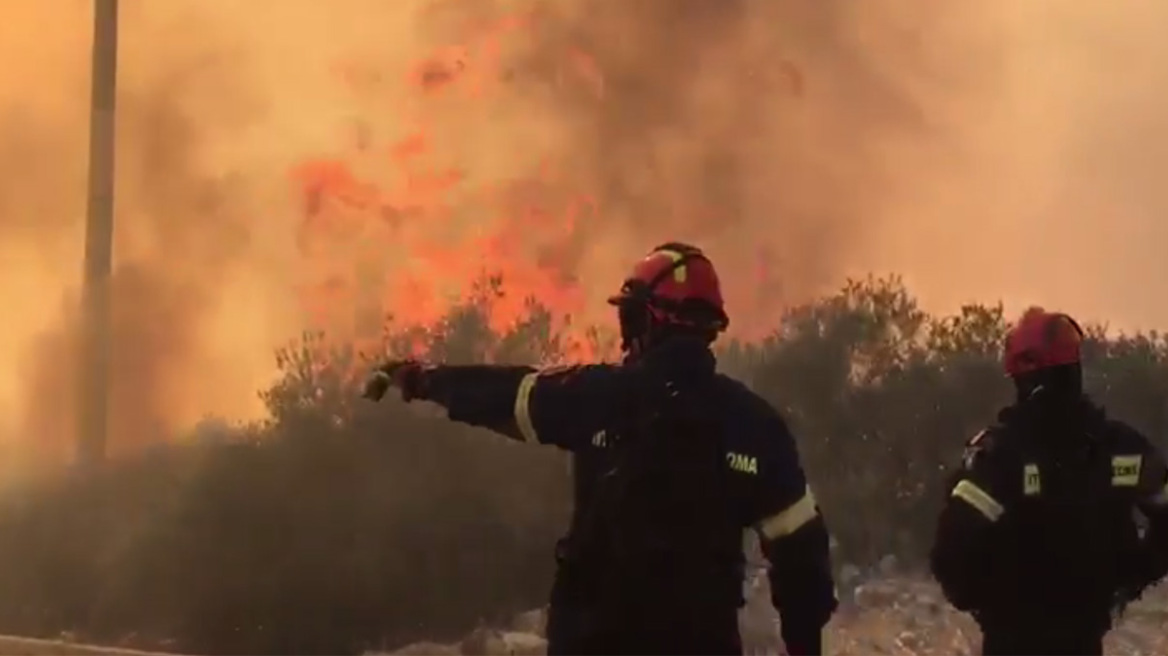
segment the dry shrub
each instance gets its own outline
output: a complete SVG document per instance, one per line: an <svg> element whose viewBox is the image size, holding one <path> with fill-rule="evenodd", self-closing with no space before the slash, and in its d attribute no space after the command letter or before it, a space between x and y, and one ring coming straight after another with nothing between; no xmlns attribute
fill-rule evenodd
<svg viewBox="0 0 1168 656"><path fill-rule="evenodd" d="M278 355L286 377L263 395L272 413L265 425L202 430L189 441L113 462L104 471L72 474L13 490L0 511L0 632L45 636L67 632L92 640L207 654L351 653L427 638L454 637L479 620L490 621L542 601L552 573L552 544L563 527L570 502L565 457L554 450L530 448L443 421L432 409L391 401L377 405L355 401L350 375L359 361L352 350L333 348L311 335ZM968 306L955 316L934 318L921 311L897 279L854 281L835 295L790 311L770 339L760 344L725 344L721 362L784 411L796 431L807 467L840 543L839 562L867 563L892 552L910 563L926 550L940 485L965 439L987 421L1010 392L995 359L1006 324L1000 306ZM1093 327L1088 351L1091 389L1119 415L1160 439L1168 432L1168 345L1158 334L1111 337ZM505 335L491 335L479 307L462 307L428 332L394 336L390 347L422 344L432 357L458 361L531 361L552 359L560 344L545 313Z"/></svg>

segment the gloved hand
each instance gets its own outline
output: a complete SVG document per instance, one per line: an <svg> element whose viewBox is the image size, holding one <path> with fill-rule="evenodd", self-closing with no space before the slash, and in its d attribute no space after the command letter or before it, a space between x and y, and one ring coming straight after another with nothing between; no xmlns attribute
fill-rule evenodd
<svg viewBox="0 0 1168 656"><path fill-rule="evenodd" d="M409 360L392 360L375 369L366 380L363 387L362 397L375 401L380 401L392 386L400 390L402 400L408 402L420 397L422 380L422 365L415 361Z"/></svg>

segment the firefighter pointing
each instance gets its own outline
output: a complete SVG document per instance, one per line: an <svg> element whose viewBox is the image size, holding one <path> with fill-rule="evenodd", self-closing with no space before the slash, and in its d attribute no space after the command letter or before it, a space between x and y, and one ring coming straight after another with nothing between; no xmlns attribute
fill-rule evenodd
<svg viewBox="0 0 1168 656"><path fill-rule="evenodd" d="M1168 477L1163 456L1135 429L1110 417L1084 395L1080 361L1083 332L1069 316L1031 308L1010 332L1005 343L1005 368L1016 386L1017 401L1000 412L997 423L968 441L961 466L952 483L939 521L932 556L932 568L948 599L958 608L972 613L983 630L983 654L1102 654L1102 640L1123 607L1168 573ZM1135 516L1146 519L1146 530L1141 531Z"/></svg>
<svg viewBox="0 0 1168 656"><path fill-rule="evenodd" d="M451 420L484 427L524 442L557 446L572 452L575 506L569 530L556 549L557 568L548 617L549 654L739 654L742 650L737 621L745 562L741 544L744 527L758 531L771 564L772 599L781 616L783 637L790 654L821 654L821 631L836 607L825 524L805 478L793 438L778 412L740 383L716 373L711 344L728 325L717 275L711 261L696 247L671 242L655 249L635 266L619 293L609 300L618 310L624 358L620 365L594 364L546 369L489 365L451 366L398 362L385 365L368 381L366 396L378 400L394 385L406 400L421 399L443 404Z"/></svg>

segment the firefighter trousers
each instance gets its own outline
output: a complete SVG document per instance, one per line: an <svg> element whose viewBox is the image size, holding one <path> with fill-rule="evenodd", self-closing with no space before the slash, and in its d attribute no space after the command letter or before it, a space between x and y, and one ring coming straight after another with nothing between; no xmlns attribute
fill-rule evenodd
<svg viewBox="0 0 1168 656"><path fill-rule="evenodd" d="M708 622L643 621L618 627L602 621L597 621L597 613L572 605L554 604L549 607L547 623L548 656L621 656L632 654L647 656L683 656L689 654L712 656L742 656L742 646L737 624L736 608L731 622L713 618Z"/></svg>

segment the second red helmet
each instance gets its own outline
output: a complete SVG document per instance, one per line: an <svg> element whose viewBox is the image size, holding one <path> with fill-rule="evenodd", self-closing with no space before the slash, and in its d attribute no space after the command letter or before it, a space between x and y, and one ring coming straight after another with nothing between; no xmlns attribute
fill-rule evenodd
<svg viewBox="0 0 1168 656"><path fill-rule="evenodd" d="M1080 363L1082 354L1083 331L1074 319L1064 313L1050 312L1038 307L1030 307L1007 334L1004 352L1004 367L1007 374L1014 377L1047 368Z"/></svg>

